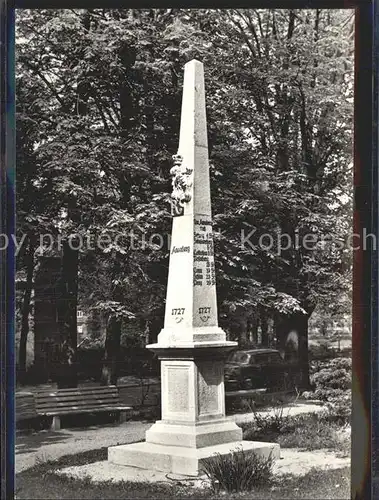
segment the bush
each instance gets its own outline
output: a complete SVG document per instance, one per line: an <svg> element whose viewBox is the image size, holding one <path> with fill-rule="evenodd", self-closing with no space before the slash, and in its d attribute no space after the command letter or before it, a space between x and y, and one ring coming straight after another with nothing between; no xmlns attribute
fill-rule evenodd
<svg viewBox="0 0 379 500"><path fill-rule="evenodd" d="M255 454L247 454L241 449L236 448L230 455L224 455L216 454L216 456L202 461L202 469L211 482L212 490L217 491L220 489L230 493L234 492L251 491L255 486L259 486L268 483L272 476L273 459L271 453L268 458L261 457Z"/></svg>
<svg viewBox="0 0 379 500"><path fill-rule="evenodd" d="M325 343L317 345L313 345L309 347L309 358L312 360L324 360L334 358L336 355L336 350L332 348Z"/></svg>
<svg viewBox="0 0 379 500"><path fill-rule="evenodd" d="M330 367L331 368L324 369L314 374L312 378L312 382L317 388L324 389L335 389L346 390L351 388L351 373L349 373L344 369L337 369Z"/></svg>
<svg viewBox="0 0 379 500"><path fill-rule="evenodd" d="M245 428L244 439L249 440L265 441L276 440L288 423L290 409L285 407L286 403L279 400L271 401L271 411L266 414L256 411L254 407L250 408L254 415L254 420L251 424L249 422Z"/></svg>
<svg viewBox="0 0 379 500"><path fill-rule="evenodd" d="M254 411L254 420L259 430L265 433L277 433L281 431L282 427L287 416L284 412L284 404L279 404L278 406L274 407L273 412L267 415Z"/></svg>
<svg viewBox="0 0 379 500"><path fill-rule="evenodd" d="M347 425L351 423L351 410L352 404L351 391L346 391L341 395L337 397L332 398L327 402L326 407L326 411L322 414L322 418L326 421L338 424L339 425Z"/></svg>
<svg viewBox="0 0 379 500"><path fill-rule="evenodd" d="M314 391L314 397L321 400L329 401L333 399L342 397L346 391L350 392L351 386L351 370L352 364L350 358L337 358L326 362L316 364L312 366L312 373L310 378ZM310 397L310 394L305 395Z"/></svg>

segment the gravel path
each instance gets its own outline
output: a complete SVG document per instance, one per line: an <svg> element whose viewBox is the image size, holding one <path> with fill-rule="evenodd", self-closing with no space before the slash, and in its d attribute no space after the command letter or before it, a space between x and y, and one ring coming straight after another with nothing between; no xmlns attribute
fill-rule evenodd
<svg viewBox="0 0 379 500"><path fill-rule="evenodd" d="M145 431L151 426L153 422L141 422L131 421L121 424L104 425L81 428L64 429L54 432L49 430L28 434L20 434L16 436L16 442L15 451L16 455L15 466L16 474L42 461L55 460L65 455L74 454L95 449L139 441L145 438ZM323 410L321 406L316 404L296 404L286 407L284 415L295 415ZM226 417L239 423L250 421L254 418L252 413L230 416ZM266 409L259 412L267 415L271 411Z"/></svg>
<svg viewBox="0 0 379 500"><path fill-rule="evenodd" d="M151 422L136 422L132 421L121 424L81 428L64 429L55 432L49 431L40 431L36 433L16 436L15 455L15 468L16 474L37 464L42 461L55 460L65 455L74 454L104 447L135 442L144 439L146 430L152 425Z"/></svg>
<svg viewBox="0 0 379 500"><path fill-rule="evenodd" d="M320 404L315 402L310 402L308 403L295 403L291 405L285 406L283 412L283 417L292 416L309 413L316 413L324 411L325 407ZM254 415L250 412L251 413L237 414L225 417L238 423L236 424L252 421L254 420ZM262 415L266 415L273 414L276 410L266 408L256 412Z"/></svg>

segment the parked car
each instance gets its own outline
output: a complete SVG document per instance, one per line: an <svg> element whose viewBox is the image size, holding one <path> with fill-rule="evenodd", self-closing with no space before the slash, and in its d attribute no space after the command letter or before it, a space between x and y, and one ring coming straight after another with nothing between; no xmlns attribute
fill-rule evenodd
<svg viewBox="0 0 379 500"><path fill-rule="evenodd" d="M226 361L225 368L225 373L224 377L226 390L231 391L245 389L257 389L262 388L275 389L273 388L284 389L286 382L289 376L289 366L282 358L279 351L274 349L250 349L248 350L241 350L233 351Z"/></svg>

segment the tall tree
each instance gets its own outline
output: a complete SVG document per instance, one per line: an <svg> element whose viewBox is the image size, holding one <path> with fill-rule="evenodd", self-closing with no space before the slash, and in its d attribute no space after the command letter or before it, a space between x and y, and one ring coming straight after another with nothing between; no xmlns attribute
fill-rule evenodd
<svg viewBox="0 0 379 500"><path fill-rule="evenodd" d="M344 239L349 229L349 199L345 202L340 189L347 189L350 177L352 110L352 13L348 11L246 9L242 10L128 9L64 10L19 11L18 82L21 98L18 105L34 134L30 147L33 157L34 171L25 160L20 176L29 174L38 194L35 213L54 221L62 235L78 233L80 237L110 235L110 245L81 252L79 290L90 306L107 312L110 325L133 317L145 324L151 338L159 331L163 316L168 249L150 236L170 232L169 204L171 155L177 151L183 64L194 57L205 62L213 211L216 228L215 243L221 325L237 338L236 317L244 315L245 332L259 317L264 330L266 318L276 318L278 341L284 344L287 331L295 328L300 336L300 355L303 365L303 386L308 382L307 343L307 322L317 302L328 302L332 296L348 289L349 258L342 246L319 243L310 249L295 244L309 233L339 241ZM109 333L106 359L114 359L119 336ZM289 247L276 250L281 233L290 239ZM21 138L21 151L26 151L26 140ZM266 244L272 237L275 247ZM30 202L24 193L25 207Z"/></svg>

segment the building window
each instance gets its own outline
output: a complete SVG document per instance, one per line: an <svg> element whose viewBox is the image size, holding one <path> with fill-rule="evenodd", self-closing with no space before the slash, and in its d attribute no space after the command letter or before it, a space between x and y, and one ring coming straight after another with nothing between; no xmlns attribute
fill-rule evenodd
<svg viewBox="0 0 379 500"><path fill-rule="evenodd" d="M83 311L78 310L77 313L77 317L83 317Z"/></svg>

